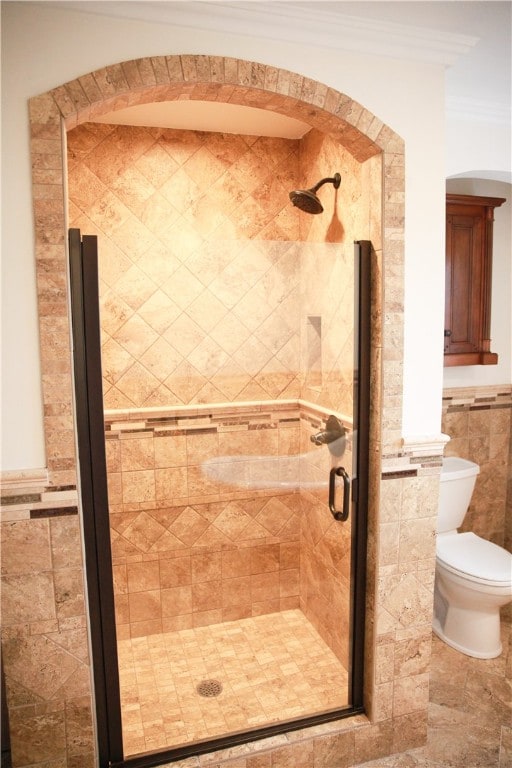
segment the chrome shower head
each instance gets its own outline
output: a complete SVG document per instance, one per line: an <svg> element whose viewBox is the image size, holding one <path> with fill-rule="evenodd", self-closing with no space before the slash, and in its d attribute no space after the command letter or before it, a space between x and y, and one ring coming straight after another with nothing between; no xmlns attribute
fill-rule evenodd
<svg viewBox="0 0 512 768"><path fill-rule="evenodd" d="M335 189L339 188L341 181L341 177L339 173L335 173L334 177L324 178L311 188L306 190L296 190L289 193L289 197L293 205L297 207L304 212L312 214L318 214L323 212L323 207L316 193L321 186L326 183L332 183Z"/></svg>

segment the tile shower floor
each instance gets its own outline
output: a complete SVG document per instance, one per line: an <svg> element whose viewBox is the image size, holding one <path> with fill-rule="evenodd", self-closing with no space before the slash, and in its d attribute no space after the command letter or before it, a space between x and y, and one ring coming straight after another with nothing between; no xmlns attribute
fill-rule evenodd
<svg viewBox="0 0 512 768"><path fill-rule="evenodd" d="M347 672L313 627L299 610L290 610L242 620L120 641L118 642L124 746L126 755L165 748L245 730L345 706L347 702L348 677ZM220 681L223 692L213 697L200 696L195 687L207 680Z"/></svg>

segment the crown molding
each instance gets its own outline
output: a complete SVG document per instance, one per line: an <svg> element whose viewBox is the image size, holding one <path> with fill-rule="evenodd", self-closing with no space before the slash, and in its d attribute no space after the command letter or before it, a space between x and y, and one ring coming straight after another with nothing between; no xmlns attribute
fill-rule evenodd
<svg viewBox="0 0 512 768"><path fill-rule="evenodd" d="M265 2L224 2L220 0L195 0L163 2L143 0L88 2L62 0L61 2L46 2L45 6L87 13L224 33L302 44L326 49L352 52L449 65L473 48L479 37L450 33L438 30L334 12L309 4L272 0Z"/></svg>
<svg viewBox="0 0 512 768"><path fill-rule="evenodd" d="M488 100L469 97L451 97L446 99L446 112L452 119L464 121L472 121L496 123L511 126L511 104Z"/></svg>
<svg viewBox="0 0 512 768"><path fill-rule="evenodd" d="M442 433L434 435L408 436L403 436L402 440L403 450L406 455L414 457L421 456L433 456L442 455L446 444L450 441L450 437L445 434Z"/></svg>

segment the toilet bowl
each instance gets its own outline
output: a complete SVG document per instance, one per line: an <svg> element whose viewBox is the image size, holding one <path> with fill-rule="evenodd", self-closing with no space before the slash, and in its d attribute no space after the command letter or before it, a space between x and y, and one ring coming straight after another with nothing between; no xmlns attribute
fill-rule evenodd
<svg viewBox="0 0 512 768"><path fill-rule="evenodd" d="M512 600L512 555L501 547L470 532L460 533L456 530L462 523L470 502L479 469L478 464L456 457L447 457L443 461L440 483L436 551L436 576L435 581L433 631L448 645L468 655L478 658L493 658L500 655L502 649L500 637L500 608Z"/></svg>

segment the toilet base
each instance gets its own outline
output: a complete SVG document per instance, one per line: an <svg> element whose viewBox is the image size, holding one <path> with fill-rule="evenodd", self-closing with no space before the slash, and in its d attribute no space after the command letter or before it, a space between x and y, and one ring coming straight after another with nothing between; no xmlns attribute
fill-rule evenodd
<svg viewBox="0 0 512 768"><path fill-rule="evenodd" d="M502 645L500 640L498 647L483 651L479 651L473 648L469 648L462 645L444 633L441 627L439 620L434 616L432 624L433 633L449 646L460 652L473 658L488 659L495 658L501 655L502 651Z"/></svg>

